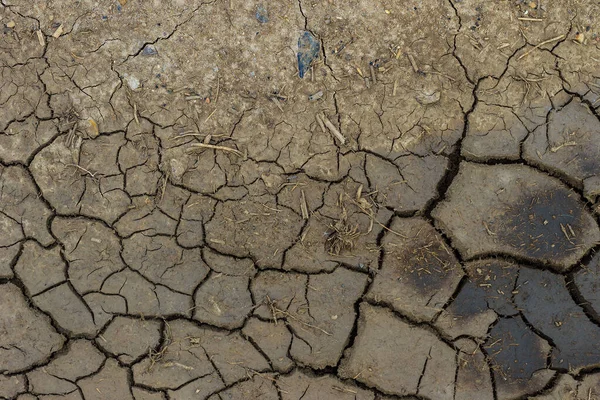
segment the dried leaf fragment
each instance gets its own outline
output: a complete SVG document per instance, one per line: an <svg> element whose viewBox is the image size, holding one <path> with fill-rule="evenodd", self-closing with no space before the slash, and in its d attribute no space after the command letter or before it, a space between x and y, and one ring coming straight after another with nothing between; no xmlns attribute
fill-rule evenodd
<svg viewBox="0 0 600 400"><path fill-rule="evenodd" d="M90 125L88 130L90 138L96 138L98 135L99 137L99 129L97 124L93 119L89 119L89 125Z"/></svg>
<svg viewBox="0 0 600 400"><path fill-rule="evenodd" d="M43 34L41 30L37 30L36 32L37 36L40 46L45 46L45 39Z"/></svg>
<svg viewBox="0 0 600 400"><path fill-rule="evenodd" d="M52 35L55 38L59 38L61 36L64 31L64 28L62 23L55 31Z"/></svg>

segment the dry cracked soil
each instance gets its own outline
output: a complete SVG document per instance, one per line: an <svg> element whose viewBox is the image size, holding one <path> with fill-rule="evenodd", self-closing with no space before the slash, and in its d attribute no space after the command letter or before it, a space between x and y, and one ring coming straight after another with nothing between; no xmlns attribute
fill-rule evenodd
<svg viewBox="0 0 600 400"><path fill-rule="evenodd" d="M0 271L0 399L29 400L184 400L188 399L359 400L419 399L424 400L600 400L600 59L600 3L588 0L376 0L265 1L219 0L0 0Z"/></svg>

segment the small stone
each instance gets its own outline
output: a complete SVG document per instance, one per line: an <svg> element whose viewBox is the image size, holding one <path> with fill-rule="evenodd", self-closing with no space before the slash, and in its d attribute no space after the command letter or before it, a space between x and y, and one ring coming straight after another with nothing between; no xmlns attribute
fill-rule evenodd
<svg viewBox="0 0 600 400"><path fill-rule="evenodd" d="M135 90L139 88L140 87L140 83L139 79L134 76L126 74L124 76L127 83L131 90Z"/></svg>
<svg viewBox="0 0 600 400"><path fill-rule="evenodd" d="M313 94L308 96L309 101L315 101L321 99L323 96L323 91L319 91Z"/></svg>
<svg viewBox="0 0 600 400"><path fill-rule="evenodd" d="M434 104L440 101L441 95L440 91L424 91L419 93L416 97L417 102L422 105L429 105Z"/></svg>
<svg viewBox="0 0 600 400"><path fill-rule="evenodd" d="M156 46L150 45L146 45L143 50L142 53L144 56L153 56L158 54L158 52L155 47Z"/></svg>
<svg viewBox="0 0 600 400"><path fill-rule="evenodd" d="M313 36L311 32L306 31L301 34L298 40L298 51L297 56L299 76L302 79L310 68L314 60L318 57L320 49L320 42Z"/></svg>
<svg viewBox="0 0 600 400"><path fill-rule="evenodd" d="M261 23L267 23L269 20L268 12L266 8L265 8L263 4L259 4L256 9L255 18Z"/></svg>
<svg viewBox="0 0 600 400"><path fill-rule="evenodd" d="M171 176L174 181L178 183L181 182L183 176L186 171L187 168L186 163L174 158L169 161L170 166L170 170Z"/></svg>

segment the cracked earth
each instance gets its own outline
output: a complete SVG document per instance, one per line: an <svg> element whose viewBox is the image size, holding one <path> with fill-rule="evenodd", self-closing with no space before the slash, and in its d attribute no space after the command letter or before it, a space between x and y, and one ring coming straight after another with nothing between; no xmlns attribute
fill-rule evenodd
<svg viewBox="0 0 600 400"><path fill-rule="evenodd" d="M349 399L371 400L418 399L425 400L600 399L600 13L600 5L589 1L356 0L246 2L241 0L187 1L0 0L0 333L0 398L24 400ZM305 71L298 64L299 38L317 40L319 52Z"/></svg>

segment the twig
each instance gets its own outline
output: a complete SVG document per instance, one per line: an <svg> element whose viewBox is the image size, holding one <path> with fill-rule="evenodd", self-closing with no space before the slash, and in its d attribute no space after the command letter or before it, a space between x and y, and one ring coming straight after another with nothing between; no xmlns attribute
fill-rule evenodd
<svg viewBox="0 0 600 400"><path fill-rule="evenodd" d="M545 20L538 18L532 18L524 17L520 17L516 19L523 21L538 22L542 22Z"/></svg>
<svg viewBox="0 0 600 400"><path fill-rule="evenodd" d="M372 210L368 210L364 208L361 204L353 199L346 193L345 195L349 198L351 202L361 209L365 214L371 218L371 220L378 224L381 227L389 232L398 236L402 238L408 238L408 236L404 235L389 228L377 220L374 216Z"/></svg>
<svg viewBox="0 0 600 400"><path fill-rule="evenodd" d="M411 53L407 54L407 58L408 57L414 72L416 73L419 72L419 69L417 64L413 56L410 54Z"/></svg>
<svg viewBox="0 0 600 400"><path fill-rule="evenodd" d="M218 75L217 78L217 85L215 97L215 104L218 100L220 88L220 79Z"/></svg>
<svg viewBox="0 0 600 400"><path fill-rule="evenodd" d="M525 53L521 55L518 59L519 60L525 57L537 49L546 44L563 39L565 36L563 33L562 35L549 39L540 43Z"/></svg>
<svg viewBox="0 0 600 400"><path fill-rule="evenodd" d="M75 167L87 173L88 174L93 178L95 178L95 175L99 172L93 173L92 173L88 170L76 164L65 164L66 166L70 166Z"/></svg>
<svg viewBox="0 0 600 400"><path fill-rule="evenodd" d="M347 142L345 138L339 131L331 122L325 115L324 113L321 113L320 116L324 124L330 131L343 145Z"/></svg>
<svg viewBox="0 0 600 400"><path fill-rule="evenodd" d="M38 39L39 43L41 46L45 46L45 39L43 34L41 30L37 30L36 32Z"/></svg>
<svg viewBox="0 0 600 400"><path fill-rule="evenodd" d="M138 126L140 123L138 118L137 109L137 105L135 102L133 105L133 113L134 119Z"/></svg>
<svg viewBox="0 0 600 400"><path fill-rule="evenodd" d="M271 310L271 312L273 316L274 323L276 326L278 322L277 317L274 306L274 302L272 301L268 295L267 294L266 298Z"/></svg>
<svg viewBox="0 0 600 400"><path fill-rule="evenodd" d="M315 117L323 133L326 133L326 130L324 124L319 115L317 113Z"/></svg>
<svg viewBox="0 0 600 400"><path fill-rule="evenodd" d="M211 113L205 120L204 123L206 123L212 116L216 111L217 109L215 108Z"/></svg>
<svg viewBox="0 0 600 400"><path fill-rule="evenodd" d="M556 146L551 147L550 150L553 153L558 152L561 148L571 146L577 146L577 142L573 141L568 141L566 142Z"/></svg>
<svg viewBox="0 0 600 400"><path fill-rule="evenodd" d="M150 372L157 363L163 360L164 355L168 348L172 343L172 335L170 326L167 321L163 321L165 322L165 339L158 351L154 351L151 347L148 352L148 356L150 360L150 365L147 367L146 372Z"/></svg>
<svg viewBox="0 0 600 400"><path fill-rule="evenodd" d="M220 150L233 153L239 156L239 157L243 157L243 153L235 149L223 146L207 144L208 143L196 143L191 145L192 148L188 149L188 152L194 151L196 147L197 148L207 148L215 150Z"/></svg>
<svg viewBox="0 0 600 400"><path fill-rule="evenodd" d="M301 210L303 219L307 220L308 218L309 220L309 215L307 205L305 194L304 190L301 190Z"/></svg>
<svg viewBox="0 0 600 400"><path fill-rule="evenodd" d="M496 234L495 232L491 231L488 225L484 220L483 223L483 224L487 232L490 236L495 236Z"/></svg>
<svg viewBox="0 0 600 400"><path fill-rule="evenodd" d="M347 393L357 394L358 393L357 391L346 388L344 388L337 386L333 385L332 388L333 389L340 392Z"/></svg>
<svg viewBox="0 0 600 400"><path fill-rule="evenodd" d="M163 182L161 191L161 195L158 203L161 203L164 197L165 192L168 181L169 176L168 172L162 175Z"/></svg>
<svg viewBox="0 0 600 400"><path fill-rule="evenodd" d="M274 320L276 320L276 312L286 317L298 322L303 325L317 330L327 335L327 336L331 336L333 334L319 327L303 321L298 318L292 314L286 311L279 309L271 299L267 296L266 298L270 305Z"/></svg>
<svg viewBox="0 0 600 400"><path fill-rule="evenodd" d="M284 111L282 107L281 104L277 98L275 97L270 97L270 100L276 104L276 105L283 114Z"/></svg>
<svg viewBox="0 0 600 400"><path fill-rule="evenodd" d="M192 136L193 137L200 137L204 136L205 138L210 136L211 138L214 137L219 137L226 136L225 134L215 135L206 135L199 133L193 133L198 131L192 130L190 131L186 131L178 135L170 137L169 140L175 140L183 138ZM229 140L235 140L235 138L226 138Z"/></svg>
<svg viewBox="0 0 600 400"><path fill-rule="evenodd" d="M172 367L178 367L183 369L187 371L194 370L194 368L190 366L185 365L177 362L172 361L168 361L168 362L163 363L164 366L169 368Z"/></svg>
<svg viewBox="0 0 600 400"><path fill-rule="evenodd" d="M247 376L252 379L253 377L255 374L256 375L264 379L271 380L269 381L277 382L276 379L275 379L257 371L251 368L247 367L245 367ZM251 372L253 374L253 376L249 376Z"/></svg>

